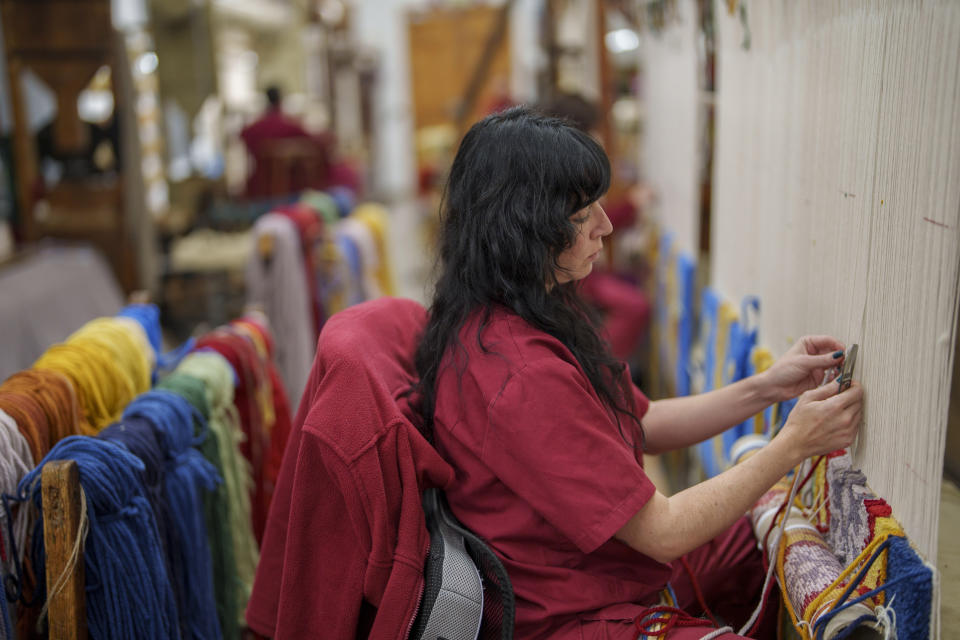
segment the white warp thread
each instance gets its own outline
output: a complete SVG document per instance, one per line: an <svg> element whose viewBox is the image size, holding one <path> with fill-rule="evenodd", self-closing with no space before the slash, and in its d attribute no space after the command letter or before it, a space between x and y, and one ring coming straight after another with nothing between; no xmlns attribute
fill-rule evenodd
<svg viewBox="0 0 960 640"><path fill-rule="evenodd" d="M762 299L761 341L780 354L803 333L828 333L860 346L856 375L868 391L865 417L853 464L865 472L871 488L886 499L923 556L936 557L937 520L960 270L960 63L960 4L953 2L779 2L747 3L752 46L742 49L742 23L718 6L718 82L711 263L713 286L735 301L750 293Z"/></svg>

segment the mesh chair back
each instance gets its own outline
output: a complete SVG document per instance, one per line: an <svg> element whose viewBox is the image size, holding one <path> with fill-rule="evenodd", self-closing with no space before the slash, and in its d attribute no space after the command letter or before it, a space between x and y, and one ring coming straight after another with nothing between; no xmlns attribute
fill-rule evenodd
<svg viewBox="0 0 960 640"><path fill-rule="evenodd" d="M461 524L454 516L442 491L438 489L428 489L424 494L424 506L429 528L433 522L440 523L443 529L454 532L462 539L465 548L482 579L483 596L482 601L482 618L477 639L482 640L512 640L515 616L514 592L505 568L490 548L477 536ZM429 559L426 580L428 586L436 577L430 575L431 568ZM433 544L433 535L431 531L431 540ZM413 635L414 639L421 637Z"/></svg>

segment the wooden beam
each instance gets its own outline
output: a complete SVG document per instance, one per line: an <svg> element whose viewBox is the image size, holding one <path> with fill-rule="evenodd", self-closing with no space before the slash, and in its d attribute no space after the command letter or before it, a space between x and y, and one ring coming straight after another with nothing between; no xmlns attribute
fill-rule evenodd
<svg viewBox="0 0 960 640"><path fill-rule="evenodd" d="M48 593L48 617L49 639L54 640L86 640L87 636L83 550L81 545L75 556L76 541L81 527L81 497L78 466L74 460L48 462L42 470L42 497L44 524L44 539L46 555L46 581ZM51 594L58 582L63 582L63 586Z"/></svg>

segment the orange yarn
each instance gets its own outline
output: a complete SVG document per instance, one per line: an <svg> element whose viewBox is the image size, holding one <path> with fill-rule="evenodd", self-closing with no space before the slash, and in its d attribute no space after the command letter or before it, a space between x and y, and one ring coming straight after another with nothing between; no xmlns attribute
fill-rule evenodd
<svg viewBox="0 0 960 640"><path fill-rule="evenodd" d="M38 464L50 449L50 429L46 414L40 404L31 395L18 392L9 392L0 387L0 408L14 419L18 429L27 441L34 459L34 464Z"/></svg>
<svg viewBox="0 0 960 640"><path fill-rule="evenodd" d="M15 374L6 380L0 388L1 392L18 393L29 396L38 404L45 414L49 428L49 443L51 447L65 437L79 433L80 414L76 393L69 379L61 373L51 370L26 370Z"/></svg>

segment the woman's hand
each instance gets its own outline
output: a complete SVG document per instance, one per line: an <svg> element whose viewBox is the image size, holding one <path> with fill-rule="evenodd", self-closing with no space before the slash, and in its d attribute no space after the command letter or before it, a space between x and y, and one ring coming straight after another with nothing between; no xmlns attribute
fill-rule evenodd
<svg viewBox="0 0 960 640"><path fill-rule="evenodd" d="M828 370L842 366L844 345L830 336L804 336L799 340L767 370L760 374L767 399L772 403L790 399L819 386Z"/></svg>
<svg viewBox="0 0 960 640"><path fill-rule="evenodd" d="M848 389L838 393L839 386L834 382L829 382L817 388L804 392L789 415L786 423L777 438L783 438L789 441L791 451L798 457L798 461L850 446L856 436L862 417L864 393L863 387L854 380Z"/></svg>

